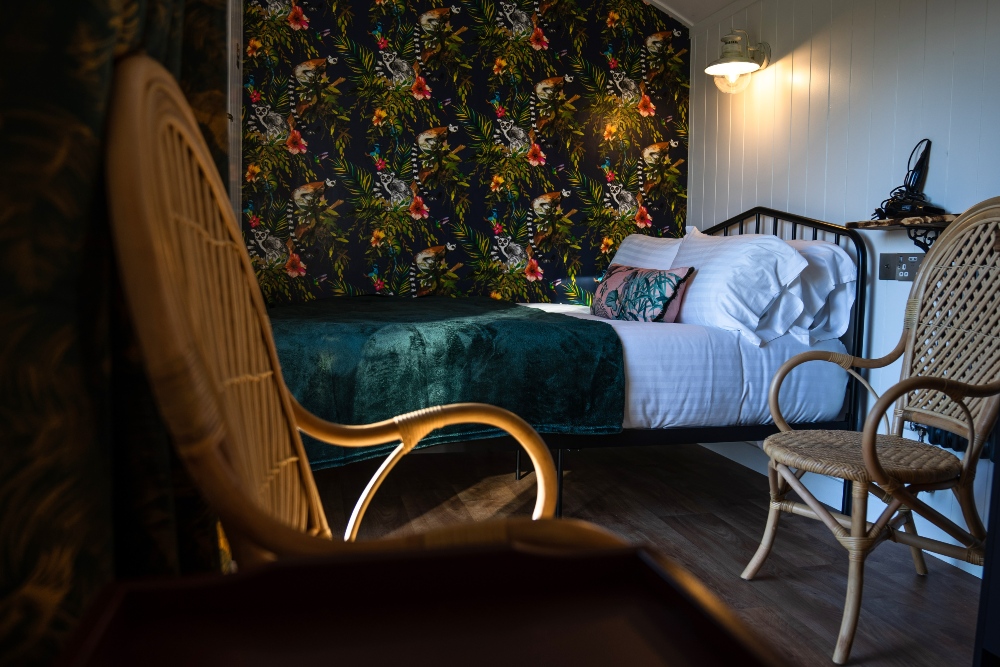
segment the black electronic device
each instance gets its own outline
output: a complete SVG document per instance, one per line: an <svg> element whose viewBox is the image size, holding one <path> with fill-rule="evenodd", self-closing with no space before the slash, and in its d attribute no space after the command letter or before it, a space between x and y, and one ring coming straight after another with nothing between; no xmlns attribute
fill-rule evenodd
<svg viewBox="0 0 1000 667"><path fill-rule="evenodd" d="M925 138L918 142L911 153L908 163L908 169L903 184L892 190L888 199L884 200L872 215L872 219L901 218L919 216L940 215L945 213L944 209L930 204L922 191L923 184L925 180L931 141Z"/></svg>

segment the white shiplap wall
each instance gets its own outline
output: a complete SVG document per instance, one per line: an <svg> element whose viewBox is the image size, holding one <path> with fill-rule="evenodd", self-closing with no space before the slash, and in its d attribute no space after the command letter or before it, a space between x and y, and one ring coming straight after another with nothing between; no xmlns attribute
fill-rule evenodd
<svg viewBox="0 0 1000 667"><path fill-rule="evenodd" d="M866 219L903 177L911 149L924 136L933 142L925 191L932 202L956 213L983 199L1000 195L1000 0L740 0L691 28L692 65L689 223L703 229L759 204L836 223ZM874 280L878 253L916 250L902 232L867 232L871 282L867 336L869 354L880 355L890 350L898 339L909 284ZM772 49L772 65L755 75L749 88L738 96L721 94L703 68L719 56L720 38L734 27L748 30L752 41L767 41ZM871 373L871 382L879 392L899 379L899 364ZM977 478L977 497L984 512L993 465L986 462ZM933 493L932 504L949 515L961 516L950 492ZM940 538L939 531L924 525L925 534ZM824 500L832 503L836 494L829 491ZM977 574L981 568L963 567Z"/></svg>
<svg viewBox="0 0 1000 667"><path fill-rule="evenodd" d="M910 150L924 136L933 142L925 191L932 201L956 212L1000 192L1000 121L1000 0L759 0L726 17L692 28L692 78L689 224L706 227L758 204L834 222L866 219L904 175ZM720 37L733 28L746 28L754 41L768 41L772 50L772 65L754 76L750 89L739 95L721 95L703 69L719 55Z"/></svg>

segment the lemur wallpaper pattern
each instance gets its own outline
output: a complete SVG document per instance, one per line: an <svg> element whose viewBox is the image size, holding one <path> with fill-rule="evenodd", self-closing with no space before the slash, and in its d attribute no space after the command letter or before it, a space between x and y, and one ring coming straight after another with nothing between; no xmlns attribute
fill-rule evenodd
<svg viewBox="0 0 1000 667"><path fill-rule="evenodd" d="M590 302L592 295L577 286L576 276L602 273L621 240L631 232L675 236L685 223L689 72L687 28L641 0L457 0L441 7L442 0L291 0L251 0L244 9L242 225L264 295L271 305L337 295L486 295L509 300Z"/></svg>

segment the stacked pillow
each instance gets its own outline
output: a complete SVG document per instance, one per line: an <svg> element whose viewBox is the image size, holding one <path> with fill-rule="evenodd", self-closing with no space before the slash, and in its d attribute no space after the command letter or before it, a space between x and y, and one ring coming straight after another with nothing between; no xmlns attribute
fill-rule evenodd
<svg viewBox="0 0 1000 667"><path fill-rule="evenodd" d="M771 235L708 236L692 229L683 240L631 235L623 241L595 295L592 312L604 318L687 323L739 331L748 341L758 346L788 333L809 344L842 336L847 330L858 271L849 255L837 245L821 241L786 241Z"/></svg>

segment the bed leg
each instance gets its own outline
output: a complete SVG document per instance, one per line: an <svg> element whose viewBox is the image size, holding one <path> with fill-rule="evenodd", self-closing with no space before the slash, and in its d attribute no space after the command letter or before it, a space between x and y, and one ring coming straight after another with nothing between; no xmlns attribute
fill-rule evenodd
<svg viewBox="0 0 1000 667"><path fill-rule="evenodd" d="M515 480L518 481L521 479L521 450L519 446L516 451L515 468Z"/></svg>
<svg viewBox="0 0 1000 667"><path fill-rule="evenodd" d="M852 510L852 486L846 479L843 483L842 500L841 513L846 516L851 516Z"/></svg>
<svg viewBox="0 0 1000 667"><path fill-rule="evenodd" d="M561 518L562 516L563 477L563 451L561 448L556 450L557 454L557 500L555 512L555 517Z"/></svg>

